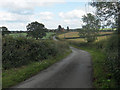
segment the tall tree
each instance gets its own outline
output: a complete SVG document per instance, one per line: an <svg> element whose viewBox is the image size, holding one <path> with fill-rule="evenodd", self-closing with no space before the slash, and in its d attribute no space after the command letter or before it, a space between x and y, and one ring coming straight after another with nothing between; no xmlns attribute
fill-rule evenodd
<svg viewBox="0 0 120 90"><path fill-rule="evenodd" d="M90 3L93 7L96 7L96 11L97 15L102 19L100 20L107 21L107 25L113 25L113 27L116 27L118 31L119 34L120 32L120 1L116 2L106 2L109 0L104 0L104 2L98 2L98 0L94 0L94 2ZM114 18L114 23L113 21Z"/></svg>
<svg viewBox="0 0 120 90"><path fill-rule="evenodd" d="M96 7L97 12L96 10L98 16L102 19L100 20L103 20L107 21L108 25L113 25L113 27L116 27L118 32L118 34L114 34L110 39L109 38L106 47L105 45L106 53L107 57L108 57L106 61L107 64L106 65L108 66L108 70L112 73L112 76L116 81L117 86L118 84L118 88L120 88L120 51L119 53L120 47L120 38L119 40L120 36L120 1L116 2L97 2L98 1L96 0L96 2L93 2L90 4L94 7ZM114 22L113 22L110 20L111 18L114 19ZM106 1L108 0L103 0ZM113 53L110 53L111 52Z"/></svg>
<svg viewBox="0 0 120 90"><path fill-rule="evenodd" d="M9 34L10 32L7 27L3 26L1 28L2 33L3 37L5 34Z"/></svg>
<svg viewBox="0 0 120 90"><path fill-rule="evenodd" d="M32 22L26 26L28 32L28 36L31 36L37 39L40 38L41 38L46 35L46 30L45 26L41 23L39 23L36 21L34 22Z"/></svg>
<svg viewBox="0 0 120 90"><path fill-rule="evenodd" d="M62 28L61 25L58 25L58 31L61 31Z"/></svg>
<svg viewBox="0 0 120 90"><path fill-rule="evenodd" d="M96 17L90 13L88 13L86 17L85 14L82 19L85 25L82 26L82 29L79 30L79 33L80 37L86 37L84 38L88 41L86 42L94 42L92 41L96 40L97 34L100 27L100 20L96 18L98 17Z"/></svg>
<svg viewBox="0 0 120 90"><path fill-rule="evenodd" d="M69 27L67 25L67 31L69 31Z"/></svg>

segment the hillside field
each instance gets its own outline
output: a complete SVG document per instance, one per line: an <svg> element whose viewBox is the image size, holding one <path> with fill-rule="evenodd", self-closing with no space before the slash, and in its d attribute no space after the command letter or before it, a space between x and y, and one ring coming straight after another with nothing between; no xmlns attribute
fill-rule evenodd
<svg viewBox="0 0 120 90"><path fill-rule="evenodd" d="M58 38L63 39L65 38L63 37L67 38L76 37L81 37L77 34L79 34L79 32L69 32L67 33L58 35ZM83 38L77 38L75 39L65 39L68 41L83 42L85 42L87 41ZM97 42L101 40L109 38L109 35L107 36L98 36L96 41L94 42ZM114 32L99 32L99 35L109 34L112 34Z"/></svg>

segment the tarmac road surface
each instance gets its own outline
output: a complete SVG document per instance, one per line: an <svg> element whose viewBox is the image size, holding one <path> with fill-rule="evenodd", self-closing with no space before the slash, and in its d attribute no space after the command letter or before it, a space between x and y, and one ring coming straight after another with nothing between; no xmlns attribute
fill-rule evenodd
<svg viewBox="0 0 120 90"><path fill-rule="evenodd" d="M48 68L42 71L36 75L13 87L11 88L92 88L92 66L91 57L89 53L85 51L81 50L71 47L70 47L72 51L72 53L62 60L54 64Z"/></svg>

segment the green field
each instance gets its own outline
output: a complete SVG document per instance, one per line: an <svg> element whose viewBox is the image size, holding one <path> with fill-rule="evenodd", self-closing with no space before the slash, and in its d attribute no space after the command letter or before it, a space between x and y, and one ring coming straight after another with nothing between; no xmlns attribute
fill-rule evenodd
<svg viewBox="0 0 120 90"><path fill-rule="evenodd" d="M104 28L102 29L98 29L101 30L116 30L116 28L112 29L113 28Z"/></svg>
<svg viewBox="0 0 120 90"><path fill-rule="evenodd" d="M13 33L8 35L15 37L18 37L23 36L21 37L26 37L27 33Z"/></svg>
<svg viewBox="0 0 120 90"><path fill-rule="evenodd" d="M49 32L45 34L47 35L42 38L43 39L48 39L56 33L50 32Z"/></svg>
<svg viewBox="0 0 120 90"><path fill-rule="evenodd" d="M11 35L9 36L18 37L26 37L27 33L13 33L8 35ZM51 32L47 32L46 34L47 35L42 38L43 39L50 39L51 36L55 34L56 33Z"/></svg>

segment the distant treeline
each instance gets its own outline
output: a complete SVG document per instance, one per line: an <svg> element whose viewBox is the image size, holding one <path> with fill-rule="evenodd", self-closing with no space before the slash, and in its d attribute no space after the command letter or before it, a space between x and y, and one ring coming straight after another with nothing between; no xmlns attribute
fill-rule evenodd
<svg viewBox="0 0 120 90"><path fill-rule="evenodd" d="M27 33L27 31L1 31L3 32L16 33ZM100 32L111 32L115 31L115 29L111 30L113 29L106 29L102 30L101 28ZM46 30L46 32L57 32L59 30L55 29L50 29ZM69 31L77 32L78 31L82 29L70 29ZM65 30L66 32L66 29Z"/></svg>

